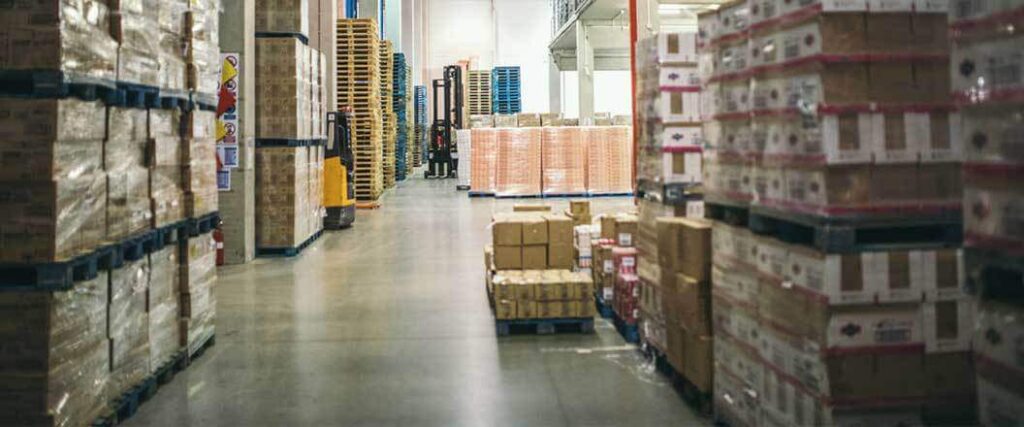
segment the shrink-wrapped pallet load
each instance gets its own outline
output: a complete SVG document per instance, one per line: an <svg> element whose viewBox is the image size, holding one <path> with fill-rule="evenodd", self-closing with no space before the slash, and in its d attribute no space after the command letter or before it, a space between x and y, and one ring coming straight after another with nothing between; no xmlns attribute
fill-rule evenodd
<svg viewBox="0 0 1024 427"><path fill-rule="evenodd" d="M495 188L496 195L504 196L541 195L542 170L541 165L542 133L540 128L499 128L497 132L497 146Z"/></svg>
<svg viewBox="0 0 1024 427"><path fill-rule="evenodd" d="M543 174L543 194L581 194L586 192L586 177L587 147L583 142L580 128L566 127L544 127L542 131L543 139L542 156Z"/></svg>

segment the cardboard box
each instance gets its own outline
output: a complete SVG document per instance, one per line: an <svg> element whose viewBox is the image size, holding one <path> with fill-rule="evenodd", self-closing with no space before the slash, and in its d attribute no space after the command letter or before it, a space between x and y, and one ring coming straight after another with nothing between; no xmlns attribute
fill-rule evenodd
<svg viewBox="0 0 1024 427"><path fill-rule="evenodd" d="M711 391L713 371L713 342L711 337L706 335L689 330L684 328L682 333L683 341L683 353L682 357L684 366L683 373L686 378L699 390L706 393Z"/></svg>
<svg viewBox="0 0 1024 427"><path fill-rule="evenodd" d="M523 244L523 226L521 222L517 221L512 217L508 215L495 215L492 224L492 240L494 245L507 246L517 246Z"/></svg>
<svg viewBox="0 0 1024 427"><path fill-rule="evenodd" d="M711 223L705 220L682 218L658 218L659 246L658 244L659 262L662 267L677 272L681 272L698 281L710 280L711 249Z"/></svg>
<svg viewBox="0 0 1024 427"><path fill-rule="evenodd" d="M497 270L514 270L523 268L523 251L521 246L494 246L494 265Z"/></svg>
<svg viewBox="0 0 1024 427"><path fill-rule="evenodd" d="M591 214L589 201L570 201L570 210L571 214L575 217L580 215L584 215L588 216Z"/></svg>
<svg viewBox="0 0 1024 427"><path fill-rule="evenodd" d="M615 237L616 241L619 246L634 246L636 237L638 233L638 220L636 215L628 214L620 215L616 218L615 231Z"/></svg>
<svg viewBox="0 0 1024 427"><path fill-rule="evenodd" d="M529 216L524 216L520 219L522 226L522 245L540 245L548 243L548 228L547 223L542 216L527 215Z"/></svg>
<svg viewBox="0 0 1024 427"><path fill-rule="evenodd" d="M542 244L540 245L532 245L522 246L522 268L525 270L542 270L547 269L548 264L547 251L547 246Z"/></svg>
<svg viewBox="0 0 1024 427"><path fill-rule="evenodd" d="M699 282L682 274L676 274L676 292L667 295L678 300L678 317L680 324L692 334L707 335L711 334L711 294L710 285L706 282Z"/></svg>
<svg viewBox="0 0 1024 427"><path fill-rule="evenodd" d="M516 318L518 313L517 310L517 301L511 300L496 300L494 306L495 319L504 320Z"/></svg>
<svg viewBox="0 0 1024 427"><path fill-rule="evenodd" d="M515 204L513 207L513 212L518 212L522 213L527 212L539 212L546 213L551 211L551 207L547 205L523 204Z"/></svg>
<svg viewBox="0 0 1024 427"><path fill-rule="evenodd" d="M537 302L537 316L540 318L570 318L578 316L578 302L572 301L549 301L545 302Z"/></svg>
<svg viewBox="0 0 1024 427"><path fill-rule="evenodd" d="M552 244L565 244L572 245L573 239L573 224L570 218L563 215L545 215L544 219L547 223L547 240Z"/></svg>
<svg viewBox="0 0 1024 427"><path fill-rule="evenodd" d="M574 259L574 249L571 243L567 244L563 243L549 243L547 250L547 254L548 258L547 263L548 268L557 269L565 269L567 270L572 268Z"/></svg>
<svg viewBox="0 0 1024 427"><path fill-rule="evenodd" d="M535 285L535 299L538 301L559 301L575 299L579 297L576 293L576 287L558 279L548 279Z"/></svg>
<svg viewBox="0 0 1024 427"><path fill-rule="evenodd" d="M533 319L538 318L538 303L533 301L519 300L516 305L517 318L522 319Z"/></svg>

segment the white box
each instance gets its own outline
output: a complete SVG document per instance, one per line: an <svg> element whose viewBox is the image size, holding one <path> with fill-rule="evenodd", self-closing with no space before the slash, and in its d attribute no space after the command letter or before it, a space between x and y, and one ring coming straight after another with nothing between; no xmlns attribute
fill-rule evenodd
<svg viewBox="0 0 1024 427"><path fill-rule="evenodd" d="M718 12L719 24L717 36L718 38L744 32L748 28L750 20L749 11L749 5L745 2L740 2L736 3L731 3L724 7L720 8Z"/></svg>
<svg viewBox="0 0 1024 427"><path fill-rule="evenodd" d="M661 63L693 63L697 62L697 34L693 33L661 33L657 35L658 41L658 57Z"/></svg>
<svg viewBox="0 0 1024 427"><path fill-rule="evenodd" d="M700 123L700 94L696 92L673 92L663 91L658 95L657 108L656 113L663 123Z"/></svg>
<svg viewBox="0 0 1024 427"><path fill-rule="evenodd" d="M829 348L860 348L921 345L925 343L924 329L922 322L921 308L914 306L881 306L865 307L863 311L845 311L832 314L829 320L827 342Z"/></svg>
<svg viewBox="0 0 1024 427"><path fill-rule="evenodd" d="M717 49L717 58L715 70L715 75L719 76L730 75L746 71L749 65L750 52L745 42L740 44L721 46Z"/></svg>
<svg viewBox="0 0 1024 427"><path fill-rule="evenodd" d="M663 128L661 142L661 147L702 147L704 140L702 133L702 128L699 126L689 126L685 127L679 126L671 126Z"/></svg>
<svg viewBox="0 0 1024 427"><path fill-rule="evenodd" d="M782 1L778 0L749 0L750 24L751 26L755 26L760 23L778 17L780 12L780 8L782 5Z"/></svg>
<svg viewBox="0 0 1024 427"><path fill-rule="evenodd" d="M756 305L760 284L757 279L756 273L741 266L730 265L728 266L719 266L717 263L712 270L712 286L714 295L719 296L723 296L739 304Z"/></svg>
<svg viewBox="0 0 1024 427"><path fill-rule="evenodd" d="M887 115L879 114L872 114L873 142L873 155L875 163L913 163L917 162L920 152L918 145L923 139L930 137L928 114L912 113Z"/></svg>
<svg viewBox="0 0 1024 427"><path fill-rule="evenodd" d="M704 201L700 200L694 201L687 201L685 205L685 217L690 218L705 218L705 205Z"/></svg>
<svg viewBox="0 0 1024 427"><path fill-rule="evenodd" d="M703 160L702 152L680 152L670 151L662 153L663 159L663 182L668 183L700 183L703 176L702 170Z"/></svg>
<svg viewBox="0 0 1024 427"><path fill-rule="evenodd" d="M696 66L661 66L659 72L659 89L662 91L688 90L693 91L699 91L701 86L701 80L699 70Z"/></svg>
<svg viewBox="0 0 1024 427"><path fill-rule="evenodd" d="M751 111L751 102L749 82L745 80L724 82L719 88L720 100L718 103L719 108L718 113L730 114L731 113L746 113Z"/></svg>
<svg viewBox="0 0 1024 427"><path fill-rule="evenodd" d="M752 38L748 41L750 50L749 63L749 67L752 68L774 65L780 62L781 58L781 37L783 33L777 32L773 32Z"/></svg>
<svg viewBox="0 0 1024 427"><path fill-rule="evenodd" d="M865 0L814 0L810 1L781 1L778 14L783 15L791 13L795 11L816 8L820 8L822 12L861 12L868 11L868 2Z"/></svg>
<svg viewBox="0 0 1024 427"><path fill-rule="evenodd" d="M762 274L770 276L787 281L791 280L791 274L789 274L789 245L777 240L764 237L756 237L759 250L757 261L757 269Z"/></svg>
<svg viewBox="0 0 1024 427"><path fill-rule="evenodd" d="M945 249L941 250L912 251L910 255L912 262L915 266L917 279L921 286L926 301L939 301L963 298L967 295L963 286L965 282L965 277L962 251L958 249Z"/></svg>
<svg viewBox="0 0 1024 427"><path fill-rule="evenodd" d="M1024 42L1024 37L1018 33L1016 37L999 39L971 44L961 44L952 50L951 61L953 72L951 84L954 94L973 100L984 100L995 93L1024 89L1024 75L1021 71L1024 67L1024 52L1019 48Z"/></svg>
<svg viewBox="0 0 1024 427"><path fill-rule="evenodd" d="M964 217L965 239L972 243L980 244L989 247L1020 247L1024 242L1024 236L1019 225L1020 220L1021 202L1024 198L1024 190L1018 184L1015 192L1008 189L982 188L967 186L964 190Z"/></svg>
<svg viewBox="0 0 1024 427"><path fill-rule="evenodd" d="M953 153L950 157L954 160L959 158L956 154L962 149L964 161L975 163L1024 163L1024 152L1021 148L1021 136L1024 132L1024 121L1021 109L1007 108L989 109L980 112L963 112L950 115L951 149Z"/></svg>
<svg viewBox="0 0 1024 427"><path fill-rule="evenodd" d="M967 296L958 300L953 300L934 302L926 302L922 304L926 350L927 353L946 352L954 352L967 351L971 348L972 332L974 317L974 308L972 299Z"/></svg>
<svg viewBox="0 0 1024 427"><path fill-rule="evenodd" d="M716 369L713 381L713 400L717 417L732 425L758 426L762 425L761 418L761 404L758 398L760 388L755 388L744 385L739 379L728 372Z"/></svg>
<svg viewBox="0 0 1024 427"><path fill-rule="evenodd" d="M764 382L765 368L755 351L759 347L759 343L739 343L735 337L715 335L714 339L715 363L720 364L722 368L727 370L748 387L755 388L760 388Z"/></svg>
<svg viewBox="0 0 1024 427"><path fill-rule="evenodd" d="M756 79L751 82L752 104L752 109L756 111L761 110L781 110L790 106L787 98L790 79L780 78L773 78L769 79Z"/></svg>

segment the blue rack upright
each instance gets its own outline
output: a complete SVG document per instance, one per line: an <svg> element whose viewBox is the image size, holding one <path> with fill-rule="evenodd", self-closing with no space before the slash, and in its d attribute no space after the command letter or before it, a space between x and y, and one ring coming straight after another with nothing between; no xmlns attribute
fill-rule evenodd
<svg viewBox="0 0 1024 427"><path fill-rule="evenodd" d="M406 179L407 163L408 138L409 120L406 106L408 101L407 84L407 67L405 55L402 53L393 53L393 105L397 120L397 131L395 156L396 170L396 181L402 181Z"/></svg>
<svg viewBox="0 0 1024 427"><path fill-rule="evenodd" d="M509 67L495 67L492 71L492 109L494 114L513 114L522 112L521 99L521 69L517 66Z"/></svg>
<svg viewBox="0 0 1024 427"><path fill-rule="evenodd" d="M418 150L414 152L419 155L416 160L418 165L427 160L427 144L429 129L427 114L427 88L423 85L419 85L414 88L415 93L414 95L415 121L417 133L417 142Z"/></svg>

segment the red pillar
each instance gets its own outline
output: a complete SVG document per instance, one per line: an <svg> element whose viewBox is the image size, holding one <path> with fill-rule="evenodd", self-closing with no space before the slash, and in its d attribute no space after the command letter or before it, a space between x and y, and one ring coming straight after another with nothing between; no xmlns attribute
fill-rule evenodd
<svg viewBox="0 0 1024 427"><path fill-rule="evenodd" d="M632 154L633 170L632 177L634 185L634 193L637 189L637 172L638 146L639 137L638 135L639 123L637 111L637 95L636 78L638 70L636 68L636 45L638 37L637 0L629 0L630 38L630 63L632 100L631 98L633 127L633 147Z"/></svg>

